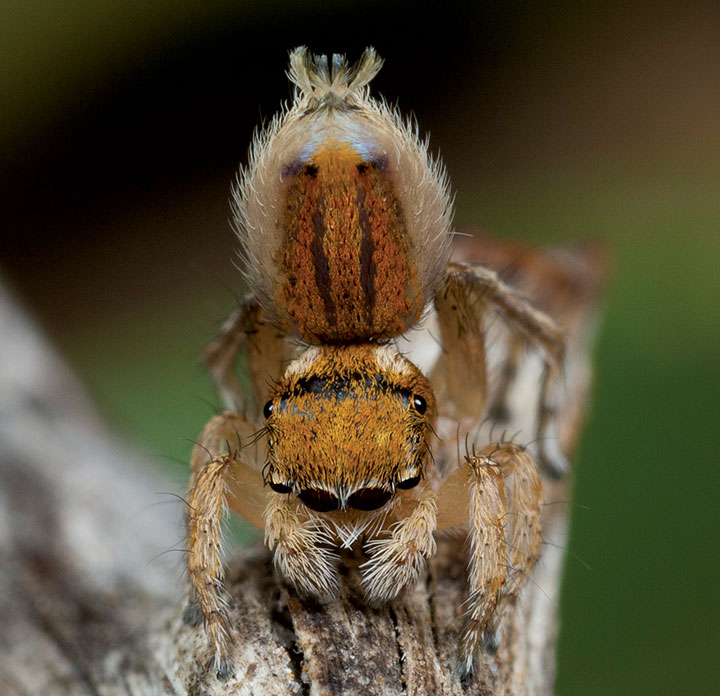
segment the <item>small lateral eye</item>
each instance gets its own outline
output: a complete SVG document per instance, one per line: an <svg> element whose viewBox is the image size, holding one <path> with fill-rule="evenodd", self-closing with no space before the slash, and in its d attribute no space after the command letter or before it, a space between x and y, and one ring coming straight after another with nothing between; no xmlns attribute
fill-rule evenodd
<svg viewBox="0 0 720 696"><path fill-rule="evenodd" d="M292 486L280 483L270 481L269 484L272 490L278 493L286 494L292 492Z"/></svg>
<svg viewBox="0 0 720 696"><path fill-rule="evenodd" d="M263 410L263 414L266 419L270 417L273 412L274 407L273 404L272 400L270 400L264 405Z"/></svg>
<svg viewBox="0 0 720 696"><path fill-rule="evenodd" d="M421 415L422 415L426 412L427 406L426 400L420 395L413 395L412 399L412 403L416 411Z"/></svg>
<svg viewBox="0 0 720 696"><path fill-rule="evenodd" d="M419 474L415 476L399 482L396 485L397 488L404 489L410 489L418 485L421 478Z"/></svg>

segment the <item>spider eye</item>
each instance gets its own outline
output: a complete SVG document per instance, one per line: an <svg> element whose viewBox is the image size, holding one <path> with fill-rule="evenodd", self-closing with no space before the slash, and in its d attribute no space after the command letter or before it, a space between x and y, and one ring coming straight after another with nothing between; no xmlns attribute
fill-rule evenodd
<svg viewBox="0 0 720 696"><path fill-rule="evenodd" d="M274 407L273 404L272 400L270 400L264 405L263 410L263 414L266 419L270 417L273 412Z"/></svg>
<svg viewBox="0 0 720 696"><path fill-rule="evenodd" d="M292 492L292 486L285 484L280 483L276 483L271 481L269 484L272 490L278 493L282 493L286 494Z"/></svg>
<svg viewBox="0 0 720 696"><path fill-rule="evenodd" d="M352 494L348 499L348 505L353 508L365 511L371 511L382 507L392 496L391 491L381 488L368 487L359 490Z"/></svg>
<svg viewBox="0 0 720 696"><path fill-rule="evenodd" d="M407 490L417 486L421 478L419 474L415 476L399 482L395 486L398 488Z"/></svg>
<svg viewBox="0 0 720 696"><path fill-rule="evenodd" d="M418 395L413 395L412 402L414 407L419 414L422 415L426 412L427 406L426 400L422 396Z"/></svg>
<svg viewBox="0 0 720 696"><path fill-rule="evenodd" d="M339 501L337 497L331 493L320 489L307 489L302 491L298 495L299 499L308 507L313 510L320 512L326 512L338 509L339 505Z"/></svg>

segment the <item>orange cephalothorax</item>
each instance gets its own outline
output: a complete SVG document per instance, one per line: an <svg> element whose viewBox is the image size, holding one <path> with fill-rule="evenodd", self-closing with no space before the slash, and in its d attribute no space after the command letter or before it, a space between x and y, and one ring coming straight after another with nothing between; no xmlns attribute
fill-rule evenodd
<svg viewBox="0 0 720 696"><path fill-rule="evenodd" d="M389 346L357 346L312 348L292 364L274 389L265 409L269 456L265 479L276 492L295 493L311 510L324 511L348 507L361 510L377 509L390 500L396 488L407 489L417 484L424 473L429 453L428 443L435 411L432 388L419 370Z"/></svg>
<svg viewBox="0 0 720 696"><path fill-rule="evenodd" d="M285 308L300 337L315 342L337 342L362 341L397 335L417 322L423 310L423 293L418 284L416 265L401 206L387 172L387 160L380 157L366 161L346 143L330 143L319 150L305 163L285 174L289 180L283 224L286 239L279 251L278 265L285 277L278 289L277 304Z"/></svg>

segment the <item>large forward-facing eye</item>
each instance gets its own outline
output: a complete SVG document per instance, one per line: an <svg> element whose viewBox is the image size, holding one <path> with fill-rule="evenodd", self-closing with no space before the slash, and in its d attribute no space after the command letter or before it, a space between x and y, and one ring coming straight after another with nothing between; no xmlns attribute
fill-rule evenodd
<svg viewBox="0 0 720 696"><path fill-rule="evenodd" d="M357 491L350 496L347 501L349 506L356 509L366 511L374 510L380 508L389 500L392 495L391 491L383 488L364 488Z"/></svg>
<svg viewBox="0 0 720 696"><path fill-rule="evenodd" d="M334 510L339 507L339 500L335 495L321 489L308 489L301 491L298 495L299 499L308 507L313 510L320 512L326 512Z"/></svg>

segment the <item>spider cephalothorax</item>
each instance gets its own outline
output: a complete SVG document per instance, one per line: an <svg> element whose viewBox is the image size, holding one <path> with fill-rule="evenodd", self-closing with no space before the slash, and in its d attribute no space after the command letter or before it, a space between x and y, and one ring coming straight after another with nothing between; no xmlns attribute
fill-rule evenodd
<svg viewBox="0 0 720 696"><path fill-rule="evenodd" d="M221 516L225 504L263 529L280 575L300 592L324 601L336 596L340 583L337 548L359 545L368 558L360 567L363 593L371 604L387 603L415 584L435 550L435 531L452 528L468 536L468 596L459 656L462 672L470 671L482 635L494 637L539 556L541 473L562 476L569 437L558 440L557 422L567 414L576 421L579 411L560 388L562 383L582 392L588 382L583 346L566 353L565 335L553 321L488 269L461 252L451 264L451 198L444 170L400 113L370 96L368 84L382 64L372 48L351 68L342 56L312 57L305 48L292 52L290 75L296 87L294 102L255 137L248 167L241 172L233 207L251 292L206 351L205 358L229 410L208 422L193 453L187 519L192 600L202 609L220 675L232 672L232 633L223 596L219 545ZM567 319L579 337L588 312L584 286L559 262L551 262L564 284L556 294L577 311ZM551 291L530 262L518 267L517 280L552 310ZM254 397L248 401L234 373L235 358L244 350ZM496 424L531 446L491 438ZM398 351L399 342L424 358L423 371ZM558 379L567 363L570 369L564 382ZM413 330L423 320L428 330Z"/></svg>
<svg viewBox="0 0 720 696"><path fill-rule="evenodd" d="M273 491L295 495L311 509L323 512L339 509L375 510L386 504L396 492L416 487L423 475L429 454L429 441L434 413L434 398L428 381L416 367L390 346L363 345L312 348L292 364L275 388L264 408L269 456L266 479Z"/></svg>

